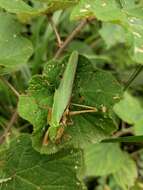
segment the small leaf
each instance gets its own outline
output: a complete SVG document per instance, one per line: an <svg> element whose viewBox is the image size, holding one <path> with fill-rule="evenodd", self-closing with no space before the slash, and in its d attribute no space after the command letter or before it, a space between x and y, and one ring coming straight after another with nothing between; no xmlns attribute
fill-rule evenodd
<svg viewBox="0 0 143 190"><path fill-rule="evenodd" d="M133 17L129 17L128 20L128 29L132 36L131 37L129 40L130 40L131 47L130 52L132 59L138 63L142 64L143 60L143 34L142 30L143 20L139 18Z"/></svg>
<svg viewBox="0 0 143 190"><path fill-rule="evenodd" d="M22 0L5 0L7 1L3 0L0 0L0 7L6 10L11 13L25 13L29 14L31 13L32 15L33 11L32 7L31 7Z"/></svg>
<svg viewBox="0 0 143 190"><path fill-rule="evenodd" d="M110 23L103 23L103 25L99 32L101 36L104 40L107 46L107 48L112 48L110 47L114 46L119 43L125 43L126 38L125 40L126 35L125 37L125 32L124 28L119 25ZM112 32L112 36L111 34Z"/></svg>
<svg viewBox="0 0 143 190"><path fill-rule="evenodd" d="M143 113L143 109L140 103L136 98L129 94L130 93L125 92L124 94L124 98L118 103L114 106L114 110L117 115L124 121L130 124L134 124L139 120L142 118Z"/></svg>
<svg viewBox="0 0 143 190"><path fill-rule="evenodd" d="M20 34L21 30L21 26L15 19L15 17L6 13L0 13L0 74L4 74L20 69L21 66L27 63L28 59L29 59L33 52L33 50L31 42L27 39L21 36Z"/></svg>
<svg viewBox="0 0 143 190"><path fill-rule="evenodd" d="M123 164L124 162L124 154L117 143L112 144L112 143L107 144L103 143L99 143L101 144L97 144L89 145L85 150L85 157L86 171L86 175L91 176L101 176L108 175L119 170ZM104 168L103 166L104 164Z"/></svg>
<svg viewBox="0 0 143 190"><path fill-rule="evenodd" d="M116 182L123 190L127 190L135 184L135 180L137 179L137 168L135 162L130 158L128 154L125 153L124 155L125 159L124 157L124 163L120 169L116 172L113 175L114 178Z"/></svg>

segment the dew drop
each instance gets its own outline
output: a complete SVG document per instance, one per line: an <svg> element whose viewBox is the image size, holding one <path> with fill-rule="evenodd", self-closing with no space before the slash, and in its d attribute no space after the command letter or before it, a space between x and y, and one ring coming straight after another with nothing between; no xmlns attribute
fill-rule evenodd
<svg viewBox="0 0 143 190"><path fill-rule="evenodd" d="M79 186L81 184L78 182L76 182L77 186Z"/></svg>
<svg viewBox="0 0 143 190"><path fill-rule="evenodd" d="M92 6L90 4L86 4L85 7L87 9L88 9Z"/></svg>
<svg viewBox="0 0 143 190"><path fill-rule="evenodd" d="M114 100L119 99L120 99L119 95L117 95L113 97Z"/></svg>
<svg viewBox="0 0 143 190"><path fill-rule="evenodd" d="M139 38L141 38L141 35L138 33L137 32L133 32L133 35Z"/></svg>
<svg viewBox="0 0 143 190"><path fill-rule="evenodd" d="M12 36L15 38L18 36L15 34Z"/></svg>
<svg viewBox="0 0 143 190"><path fill-rule="evenodd" d="M79 164L79 161L76 161L76 164Z"/></svg>
<svg viewBox="0 0 143 190"><path fill-rule="evenodd" d="M87 9L80 9L81 14L82 13L87 12Z"/></svg>
<svg viewBox="0 0 143 190"><path fill-rule="evenodd" d="M55 150L56 152L56 147L55 146L52 148L54 152Z"/></svg>
<svg viewBox="0 0 143 190"><path fill-rule="evenodd" d="M102 3L102 6L105 7L107 5L104 1L104 3Z"/></svg>
<svg viewBox="0 0 143 190"><path fill-rule="evenodd" d="M101 92L102 90L101 89L97 89L97 92Z"/></svg>
<svg viewBox="0 0 143 190"><path fill-rule="evenodd" d="M139 47L135 47L134 51L135 49L135 53L143 53L143 47L137 48Z"/></svg>

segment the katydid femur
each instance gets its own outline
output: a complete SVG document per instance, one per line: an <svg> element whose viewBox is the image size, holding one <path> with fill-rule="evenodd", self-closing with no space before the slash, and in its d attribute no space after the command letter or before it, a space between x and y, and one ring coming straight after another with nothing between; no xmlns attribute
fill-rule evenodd
<svg viewBox="0 0 143 190"><path fill-rule="evenodd" d="M70 102L73 86L75 76L78 62L78 54L75 50L71 55L70 57L62 78L59 86L58 89L55 90L53 104L51 111L49 109L48 120L49 127L44 136L43 143L43 145L47 145L49 141L55 142L59 140L61 138L64 131L64 127L66 124L66 119L68 115L75 115L83 113L96 112L97 112L97 109L94 107L87 106L76 104L72 104L75 106L86 108L86 110L77 111L73 111L71 112L68 110Z"/></svg>

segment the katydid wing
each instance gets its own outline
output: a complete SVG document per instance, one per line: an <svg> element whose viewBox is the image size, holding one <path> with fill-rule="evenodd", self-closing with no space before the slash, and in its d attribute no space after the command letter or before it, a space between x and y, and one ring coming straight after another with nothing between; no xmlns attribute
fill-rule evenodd
<svg viewBox="0 0 143 190"><path fill-rule="evenodd" d="M52 141L56 138L57 132L57 131L60 127L60 122L64 112L66 109L69 103L71 96L73 87L74 79L75 77L78 60L78 54L75 50L71 55L70 57L62 78L59 86L58 89L56 89L54 96L53 106L52 107L51 118L49 122L50 126L48 130L48 134L50 138Z"/></svg>

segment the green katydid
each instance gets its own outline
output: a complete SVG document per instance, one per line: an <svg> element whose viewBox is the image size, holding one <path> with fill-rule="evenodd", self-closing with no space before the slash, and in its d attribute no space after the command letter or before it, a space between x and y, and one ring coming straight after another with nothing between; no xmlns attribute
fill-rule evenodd
<svg viewBox="0 0 143 190"><path fill-rule="evenodd" d="M63 129L63 124L61 121L64 115L65 114L70 102L73 86L77 66L78 62L78 52L74 51L71 55L70 57L62 78L59 86L58 89L55 90L53 103L52 110L48 113L50 113L50 115L48 119L48 124L50 125L46 133L45 134L43 142L44 145L48 144L48 139L49 139L53 142L57 141L56 140L56 139L61 138L60 132L62 135L64 128ZM90 106L90 110L85 110L85 113L89 112L93 112L98 111L94 108L93 107L92 111ZM79 114L77 110L75 113L75 114ZM75 115L73 111L71 115ZM84 111L80 112L79 110L80 113L84 113ZM85 106L86 108L89 106Z"/></svg>

